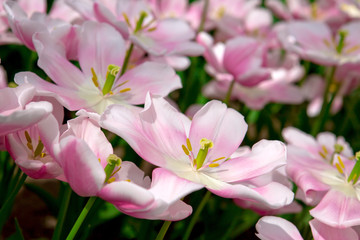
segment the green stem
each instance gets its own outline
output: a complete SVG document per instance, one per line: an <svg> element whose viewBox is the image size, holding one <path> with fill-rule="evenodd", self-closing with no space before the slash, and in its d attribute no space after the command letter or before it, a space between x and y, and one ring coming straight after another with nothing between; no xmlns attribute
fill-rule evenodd
<svg viewBox="0 0 360 240"><path fill-rule="evenodd" d="M94 203L97 197L94 196L90 198L86 204L78 218L66 239L66 240L70 240L74 239L75 236L90 210Z"/></svg>
<svg viewBox="0 0 360 240"><path fill-rule="evenodd" d="M232 91L235 83L235 79L234 81L233 79L229 87L224 100L224 103L228 105L231 97Z"/></svg>
<svg viewBox="0 0 360 240"><path fill-rule="evenodd" d="M52 240L60 240L64 224L66 217L69 204L71 196L71 192L72 192L71 188L66 184L65 186L64 184L65 189L62 197L63 197L61 205L58 216L58 221L53 235Z"/></svg>
<svg viewBox="0 0 360 240"><path fill-rule="evenodd" d="M197 31L198 34L200 32L203 31L205 23L207 16L208 9L209 5L209 0L205 0L204 3L203 9L201 17L201 21L199 25L199 27Z"/></svg>
<svg viewBox="0 0 360 240"><path fill-rule="evenodd" d="M164 237L169 227L172 222L173 221L165 221L162 226L162 227L159 232L156 238L156 240L162 240Z"/></svg>
<svg viewBox="0 0 360 240"><path fill-rule="evenodd" d="M336 66L333 66L330 71L330 73L326 80L325 93L324 91L323 101L320 114L311 132L313 136L317 135L322 129L327 119L328 113L331 107L334 97L335 99L336 91L335 91L332 96L330 100L329 101L330 87L333 82L336 70Z"/></svg>
<svg viewBox="0 0 360 240"><path fill-rule="evenodd" d="M133 52L134 45L135 44L131 43L129 49L127 51L124 61L121 71L119 76L122 76L125 72L129 63L129 61L131 56L132 50Z"/></svg>
<svg viewBox="0 0 360 240"><path fill-rule="evenodd" d="M8 198L7 199L2 207L1 206L0 213L0 233L2 232L2 228L7 220L12 208L13 203L17 194L23 185L27 177L28 176L24 173L23 172L20 178L19 178L15 187Z"/></svg>
<svg viewBox="0 0 360 240"><path fill-rule="evenodd" d="M208 191L207 192L200 203L193 216L187 228L182 240L188 240L192 231L192 230L196 223L199 217L201 212L209 199L211 195L211 193L212 192Z"/></svg>

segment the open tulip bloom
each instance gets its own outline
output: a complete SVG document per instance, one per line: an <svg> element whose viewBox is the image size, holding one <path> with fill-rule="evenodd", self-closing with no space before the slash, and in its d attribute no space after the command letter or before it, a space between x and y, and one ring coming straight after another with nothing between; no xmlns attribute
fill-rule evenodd
<svg viewBox="0 0 360 240"><path fill-rule="evenodd" d="M262 140L253 146L252 151L235 158L230 157L240 145L247 130L247 126L242 115L218 101L212 101L207 104L196 113L192 121L172 107L164 98L152 97L148 93L144 109L136 108L127 108L120 105L110 106L103 115L101 121L101 126L117 134L126 140L135 151L145 160L178 176L179 181L186 179L203 186L216 195L228 198L240 198L259 202L275 208L290 204L293 198L293 194L286 186L272 181L266 182L259 186L247 184L254 178L272 171L285 164L286 156L286 150L282 142L276 141L270 141ZM198 189L193 189L188 192Z"/></svg>

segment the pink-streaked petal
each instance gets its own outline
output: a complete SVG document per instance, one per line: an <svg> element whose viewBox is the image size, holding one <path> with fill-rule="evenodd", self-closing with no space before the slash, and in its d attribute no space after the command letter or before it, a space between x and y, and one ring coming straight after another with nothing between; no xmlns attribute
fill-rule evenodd
<svg viewBox="0 0 360 240"><path fill-rule="evenodd" d="M43 119L51 113L53 109L51 104L47 102L32 102L26 105L25 110L16 111L9 115L5 116L0 115L0 135L4 135L7 134L24 129L38 122Z"/></svg>
<svg viewBox="0 0 360 240"><path fill-rule="evenodd" d="M121 35L113 28L107 24L98 23L94 22L85 22L82 27L80 31L79 48L79 62L82 70L86 76L90 77L92 76L91 69L92 67L98 76L100 82L104 81L102 84L104 84L106 75L109 64L113 64L121 67L123 63L124 58L126 49L125 42Z"/></svg>
<svg viewBox="0 0 360 240"><path fill-rule="evenodd" d="M150 190L154 195L158 199L160 199L170 205L174 203L178 200L195 191L202 189L204 186L200 184L194 183L182 178L180 178L173 173L165 169L161 168L158 168L153 171L152 178L152 182Z"/></svg>
<svg viewBox="0 0 360 240"><path fill-rule="evenodd" d="M57 85L76 89L83 84L86 80L82 72L68 60L67 60L65 56L65 52L56 51L53 47L53 43L50 37L46 37L46 33L35 33L33 37L34 44L37 52L39 56L38 64Z"/></svg>
<svg viewBox="0 0 360 240"><path fill-rule="evenodd" d="M288 127L283 130L282 134L287 143L293 145L297 147L306 149L312 152L313 153L318 152L318 145L314 138L309 134L307 134L293 127Z"/></svg>
<svg viewBox="0 0 360 240"><path fill-rule="evenodd" d="M225 161L219 167L212 169L214 170L208 174L225 182L234 182L253 178L269 172L277 168L286 164L286 148L284 144L279 141L274 141L262 140L253 146L251 151L239 157Z"/></svg>
<svg viewBox="0 0 360 240"><path fill-rule="evenodd" d="M144 138L144 134L142 129L142 125L140 121L139 114L142 109L135 107L130 107L119 105L112 105L105 111L101 118L100 123L102 127L118 135L124 139L137 153L151 163L158 166L166 166L166 161L162 153L155 145Z"/></svg>
<svg viewBox="0 0 360 240"><path fill-rule="evenodd" d="M106 160L109 155L113 153L113 150L111 145L103 132L100 128L99 124L93 120L88 118L87 116L80 116L67 122L68 130L62 135L62 139L63 138L69 135L73 135L85 141L89 147L93 152L96 156L98 160L99 158L104 168L107 164Z"/></svg>
<svg viewBox="0 0 360 240"><path fill-rule="evenodd" d="M40 95L45 96L53 97L59 101L63 106L72 111L80 109L86 105L86 102L78 96L78 92L74 89L64 88L48 82L42 79L35 74L31 72L21 72L16 74L14 78L16 83L20 85L26 84L30 84L34 86Z"/></svg>
<svg viewBox="0 0 360 240"><path fill-rule="evenodd" d="M264 217L263 217L258 221L256 225L256 229L258 233L255 235L262 240L303 240L303 239L295 225L288 221L282 218L273 216L266 216Z"/></svg>
<svg viewBox="0 0 360 240"><path fill-rule="evenodd" d="M181 82L179 77L174 70L167 65L159 63L150 62L146 62L128 71L114 84L115 86L125 81L129 81L121 87L112 91L119 91L123 88L130 88L131 90L127 92L120 94L125 98L128 103L133 104L141 104L145 103L145 99L147 92L149 92L154 95L161 96L165 97L171 92L182 87Z"/></svg>
<svg viewBox="0 0 360 240"><path fill-rule="evenodd" d="M83 140L78 139L72 136L68 136L60 141L61 152L60 153L59 160L65 176L72 189L80 196L95 196L100 190L103 186L105 179L105 173L103 168L99 162L96 156Z"/></svg>
<svg viewBox="0 0 360 240"><path fill-rule="evenodd" d="M314 240L358 240L359 236L355 230L351 228L335 228L320 222L316 219L314 219L309 222L310 228L311 226L312 233Z"/></svg>
<svg viewBox="0 0 360 240"><path fill-rule="evenodd" d="M107 201L113 204L121 211L129 211L129 212L142 210L147 208L154 200L154 196L146 189L131 182L125 181L116 181L105 185L98 194L98 196Z"/></svg>
<svg viewBox="0 0 360 240"><path fill-rule="evenodd" d="M93 6L94 14L96 18L99 22L104 22L109 24L115 28L125 39L128 39L129 35L129 32L128 27L126 23L122 21L118 21L117 19L111 11L100 3L96 2L95 2Z"/></svg>
<svg viewBox="0 0 360 240"><path fill-rule="evenodd" d="M284 206L290 204L293 200L294 194L285 186L275 182L269 184L262 187L256 188L251 188L241 184L228 184L224 183L217 189L207 187L208 190L217 195L222 197L229 198L239 198L245 200L254 202L267 207L276 209Z"/></svg>
<svg viewBox="0 0 360 240"><path fill-rule="evenodd" d="M167 102L164 98L151 97L148 93L144 110L140 113L141 123L143 128L143 132L147 138L153 145L154 147L159 149L158 151L163 153L163 158L167 159L167 168L179 168L183 165L190 165L189 160L182 148L182 144L186 145L186 139L190 124L190 120ZM143 159L148 160L146 154Z"/></svg>
<svg viewBox="0 0 360 240"><path fill-rule="evenodd" d="M323 198L319 204L309 212L313 217L322 222L333 227L342 228L346 228L358 225L360 225L360 202L356 197L355 193L349 194L344 191L356 191L355 189L347 190L345 189L340 191L335 189L331 189ZM354 188L349 184L348 188Z"/></svg>
<svg viewBox="0 0 360 240"><path fill-rule="evenodd" d="M238 148L244 137L247 130L247 125L244 120L243 116L233 109L227 108L226 104L213 100L205 105L202 109L195 114L191 126L189 138L193 147L193 151L196 155L200 147L200 141L203 137L213 141L214 145L212 149L210 149L207 157L208 161L211 161L221 157L229 157Z"/></svg>

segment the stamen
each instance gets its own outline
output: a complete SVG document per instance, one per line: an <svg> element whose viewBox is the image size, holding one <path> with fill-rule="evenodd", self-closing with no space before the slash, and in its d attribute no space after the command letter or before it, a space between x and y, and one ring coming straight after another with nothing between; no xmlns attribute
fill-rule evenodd
<svg viewBox="0 0 360 240"><path fill-rule="evenodd" d="M25 131L25 136L28 143L32 143L32 140L28 132L29 131Z"/></svg>
<svg viewBox="0 0 360 240"><path fill-rule="evenodd" d="M190 153L187 148L183 145L182 144L182 148L185 154L187 155L191 154Z"/></svg>
<svg viewBox="0 0 360 240"><path fill-rule="evenodd" d="M31 143L29 142L27 142L27 146L29 150L33 151L33 147Z"/></svg>
<svg viewBox="0 0 360 240"><path fill-rule="evenodd" d="M222 157L218 158L212 161L213 162L219 161L220 160L225 159L225 157Z"/></svg>
<svg viewBox="0 0 360 240"><path fill-rule="evenodd" d="M117 178L114 177L110 178L107 182L107 183L111 183L115 181L116 179Z"/></svg>
<svg viewBox="0 0 360 240"><path fill-rule="evenodd" d="M36 157L40 155L41 154L44 147L43 143L42 143L40 139L39 142L34 152L34 157Z"/></svg>
<svg viewBox="0 0 360 240"><path fill-rule="evenodd" d="M131 90L131 88L126 88L121 90L118 92L121 93L127 92Z"/></svg>
<svg viewBox="0 0 360 240"><path fill-rule="evenodd" d="M186 140L187 148L190 150L188 151L192 151L192 146L190 141L188 137Z"/></svg>
<svg viewBox="0 0 360 240"><path fill-rule="evenodd" d="M345 169L345 166L343 162L340 157L341 156L337 156L340 166L344 169Z"/></svg>
<svg viewBox="0 0 360 240"><path fill-rule="evenodd" d="M329 48L331 48L331 44L327 39L323 39L324 44Z"/></svg>
<svg viewBox="0 0 360 240"><path fill-rule="evenodd" d="M217 163L212 163L208 165L210 168L218 167L220 165Z"/></svg>
<svg viewBox="0 0 360 240"><path fill-rule="evenodd" d="M122 86L128 82L130 81L128 80L125 81L119 84L115 87L113 88L115 89Z"/></svg>
<svg viewBox="0 0 360 240"><path fill-rule="evenodd" d="M46 155L43 151L40 156L42 158L44 158Z"/></svg>
<svg viewBox="0 0 360 240"><path fill-rule="evenodd" d="M354 46L345 50L345 53L348 54L352 53L360 49L360 45L354 45Z"/></svg>
<svg viewBox="0 0 360 240"><path fill-rule="evenodd" d="M91 68L91 70L93 77L92 75L92 80L94 84L98 89L99 87L99 85L97 76L93 68Z"/></svg>
<svg viewBox="0 0 360 240"><path fill-rule="evenodd" d="M125 20L125 21L130 28L132 28L131 23L126 13L124 11L122 14Z"/></svg>
<svg viewBox="0 0 360 240"><path fill-rule="evenodd" d="M157 27L153 27L151 28L150 28L146 31L150 32L154 31L158 28Z"/></svg>
<svg viewBox="0 0 360 240"><path fill-rule="evenodd" d="M316 3L312 3L311 6L311 16L313 19L317 19L318 15L318 7Z"/></svg>
<svg viewBox="0 0 360 240"><path fill-rule="evenodd" d="M337 162L335 165L338 171L342 174L344 173L343 170Z"/></svg>
<svg viewBox="0 0 360 240"><path fill-rule="evenodd" d="M326 155L320 151L319 152L320 156L325 159L326 159Z"/></svg>
<svg viewBox="0 0 360 240"><path fill-rule="evenodd" d="M131 180L129 179L127 179L124 181L131 182Z"/></svg>
<svg viewBox="0 0 360 240"><path fill-rule="evenodd" d="M327 149L325 145L322 145L322 149L327 156L328 152Z"/></svg>

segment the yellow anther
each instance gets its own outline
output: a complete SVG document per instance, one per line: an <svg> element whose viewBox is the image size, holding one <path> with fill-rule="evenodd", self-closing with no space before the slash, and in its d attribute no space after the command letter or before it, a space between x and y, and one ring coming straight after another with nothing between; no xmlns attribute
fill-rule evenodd
<svg viewBox="0 0 360 240"><path fill-rule="evenodd" d="M92 80L95 86L98 87L99 87L98 79L96 74L93 68L91 68L91 70L93 77L92 75Z"/></svg>
<svg viewBox="0 0 360 240"><path fill-rule="evenodd" d="M360 45L356 45L352 46L352 47L345 50L345 53L348 54L349 54L356 51L360 49Z"/></svg>
<svg viewBox="0 0 360 240"><path fill-rule="evenodd" d="M323 152L319 151L320 156L325 159L326 159L326 156Z"/></svg>
<svg viewBox="0 0 360 240"><path fill-rule="evenodd" d="M201 150L202 149L211 149L213 146L213 142L211 140L204 138L203 137L200 141Z"/></svg>
<svg viewBox="0 0 360 240"><path fill-rule="evenodd" d="M33 147L31 143L29 141L27 144L28 149L33 150Z"/></svg>
<svg viewBox="0 0 360 240"><path fill-rule="evenodd" d="M111 177L107 182L107 183L111 183L115 181L117 179L115 177Z"/></svg>
<svg viewBox="0 0 360 240"><path fill-rule="evenodd" d="M327 39L323 39L324 44L328 47L331 48L332 46L332 45Z"/></svg>
<svg viewBox="0 0 360 240"><path fill-rule="evenodd" d="M190 154L187 148L183 145L182 144L182 148L185 154L188 155Z"/></svg>
<svg viewBox="0 0 360 240"><path fill-rule="evenodd" d="M339 163L342 168L345 169L345 165L344 165L343 161L342 161L340 156L337 156L338 160Z"/></svg>
<svg viewBox="0 0 360 240"><path fill-rule="evenodd" d="M220 19L224 17L226 12L226 8L223 6L221 6L216 12L216 16L219 20Z"/></svg>
<svg viewBox="0 0 360 240"><path fill-rule="evenodd" d="M150 32L154 31L158 28L154 27L151 27L153 28L150 28L146 31Z"/></svg>
<svg viewBox="0 0 360 240"><path fill-rule="evenodd" d="M131 180L129 179L127 179L124 181L131 182Z"/></svg>
<svg viewBox="0 0 360 240"><path fill-rule="evenodd" d="M344 173L343 170L337 162L335 165L338 171L342 174Z"/></svg>
<svg viewBox="0 0 360 240"><path fill-rule="evenodd" d="M212 161L213 162L219 161L220 160L225 159L225 157L222 157L218 158Z"/></svg>
<svg viewBox="0 0 360 240"><path fill-rule="evenodd" d="M126 88L121 90L118 92L121 93L127 92L131 90L131 88Z"/></svg>
<svg viewBox="0 0 360 240"><path fill-rule="evenodd" d="M99 157L98 159L99 163L101 163L101 159Z"/></svg>
<svg viewBox="0 0 360 240"><path fill-rule="evenodd" d="M28 143L31 143L32 141L32 140L28 132L29 131L25 131L25 136Z"/></svg>
<svg viewBox="0 0 360 240"><path fill-rule="evenodd" d="M111 91L109 91L109 95L113 95L113 92Z"/></svg>
<svg viewBox="0 0 360 240"><path fill-rule="evenodd" d="M327 149L325 145L322 145L322 149L325 154L329 154L328 153Z"/></svg>
<svg viewBox="0 0 360 240"><path fill-rule="evenodd" d="M190 141L188 137L186 140L187 147L189 151L192 151L192 146Z"/></svg>
<svg viewBox="0 0 360 240"><path fill-rule="evenodd" d="M311 6L311 16L314 20L315 19L318 17L318 7L316 3L312 3Z"/></svg>
<svg viewBox="0 0 360 240"><path fill-rule="evenodd" d="M125 81L117 85L114 89L115 89L122 86L128 82L130 81L127 81L129 80Z"/></svg>
<svg viewBox="0 0 360 240"><path fill-rule="evenodd" d="M208 165L210 168L218 167L220 165L217 163L212 163Z"/></svg>
<svg viewBox="0 0 360 240"><path fill-rule="evenodd" d="M44 158L46 155L43 151L40 156L42 157L40 158Z"/></svg>
<svg viewBox="0 0 360 240"><path fill-rule="evenodd" d="M126 13L124 11L122 14L124 18L125 21L130 28L131 26L131 24L129 19Z"/></svg>

